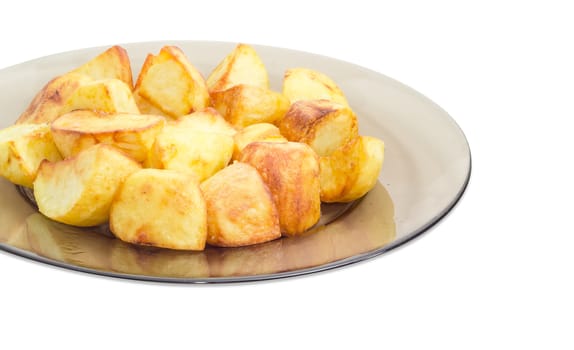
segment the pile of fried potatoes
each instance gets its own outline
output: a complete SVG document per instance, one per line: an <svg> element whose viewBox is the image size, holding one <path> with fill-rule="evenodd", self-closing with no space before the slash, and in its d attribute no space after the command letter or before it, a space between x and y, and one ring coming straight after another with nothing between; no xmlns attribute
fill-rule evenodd
<svg viewBox="0 0 574 350"><path fill-rule="evenodd" d="M52 220L75 226L93 226L107 224L116 237L130 243L182 250L203 250L207 244L222 247L244 246L305 233L319 221L322 202L349 202L364 196L376 183L383 162L384 144L377 138L359 135L357 118L339 87L326 75L307 68L293 68L285 71L282 92L270 90L267 70L255 50L249 45L239 44L214 69L206 80L177 46L164 46L157 55L148 54L134 86L129 58L125 49L115 45L85 64L48 82L13 125L0 131L0 175L17 185L32 188L40 212Z"/></svg>

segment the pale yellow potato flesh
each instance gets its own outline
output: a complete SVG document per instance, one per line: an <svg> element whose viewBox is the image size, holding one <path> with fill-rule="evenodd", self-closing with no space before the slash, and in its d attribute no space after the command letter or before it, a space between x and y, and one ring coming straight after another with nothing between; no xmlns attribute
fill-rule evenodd
<svg viewBox="0 0 574 350"><path fill-rule="evenodd" d="M170 170L150 169L143 169L134 173L125 180L118 192L111 207L110 218L110 230L120 239L125 242L179 250L203 250L206 244L207 230L206 205L197 180L188 174Z"/></svg>
<svg viewBox="0 0 574 350"><path fill-rule="evenodd" d="M213 108L210 107L181 117L175 120L172 125L191 129L197 131L219 133L231 136L234 136L237 132L237 130L223 118L219 112Z"/></svg>
<svg viewBox="0 0 574 350"><path fill-rule="evenodd" d="M39 165L44 160L53 161L57 161L62 158L53 140L49 125L45 124L17 124L7 128L0 130L0 174L11 182L20 185L31 188L36 177Z"/></svg>
<svg viewBox="0 0 574 350"><path fill-rule="evenodd" d="M239 131L234 136L234 150L232 158L234 160L240 160L242 156L242 150L249 144L256 141L277 142L285 142L288 140L280 134L279 128L272 124L268 123L257 123L246 127Z"/></svg>
<svg viewBox="0 0 574 350"><path fill-rule="evenodd" d="M326 75L318 71L306 68L291 68L286 71L284 75L283 86L283 94L293 103L300 100L309 100L326 99L345 106L350 106L342 91L332 79Z"/></svg>
<svg viewBox="0 0 574 350"><path fill-rule="evenodd" d="M321 202L338 202L345 201L347 193L351 190L360 174L364 170L362 169L364 154L364 145L360 136L358 136L348 142L344 145L327 156L323 156L319 157L320 169L321 197Z"/></svg>
<svg viewBox="0 0 574 350"><path fill-rule="evenodd" d="M140 112L135 101L130 87L124 82L118 79L103 79L85 83L77 88L66 101L61 112L63 114L75 110L87 109L107 113L128 113L139 114Z"/></svg>
<svg viewBox="0 0 574 350"><path fill-rule="evenodd" d="M133 89L132 73L130 60L127 51L122 47L115 45L100 54L88 62L72 71L74 73L83 74L88 76L95 80L106 79L118 79L127 84L130 89Z"/></svg>

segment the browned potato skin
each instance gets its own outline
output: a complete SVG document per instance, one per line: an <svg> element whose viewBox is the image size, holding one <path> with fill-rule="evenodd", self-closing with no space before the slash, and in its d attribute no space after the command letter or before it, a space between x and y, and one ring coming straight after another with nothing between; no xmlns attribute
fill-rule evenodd
<svg viewBox="0 0 574 350"><path fill-rule="evenodd" d="M28 123L50 123L62 114L62 110L67 100L80 85L94 80L86 75L74 73L69 73L55 78L50 81L39 91L25 111L20 116L16 122L17 124Z"/></svg>
<svg viewBox="0 0 574 350"><path fill-rule="evenodd" d="M207 217L208 229L207 244L223 247L236 247L266 242L281 237L278 213L270 191L255 168L247 164L237 162L220 171L201 184L201 189L207 204Z"/></svg>
<svg viewBox="0 0 574 350"><path fill-rule="evenodd" d="M358 199L347 196L347 194L354 185L362 170L361 166L364 165L364 145L361 137L356 137L351 140L328 156L321 156L319 161L320 165L321 199L322 202L343 202Z"/></svg>
<svg viewBox="0 0 574 350"><path fill-rule="evenodd" d="M256 141L277 142L287 142L287 139L281 135L279 130L275 125L268 123L257 123L246 127L239 131L234 136L234 150L232 158L234 160L240 160L242 156L242 150L249 144Z"/></svg>
<svg viewBox="0 0 574 350"><path fill-rule="evenodd" d="M127 51L123 48L116 45L108 49L90 61L74 70L72 72L86 75L95 80L106 79L117 79L121 80L128 85L130 89L133 89L133 85L131 65Z"/></svg>
<svg viewBox="0 0 574 350"><path fill-rule="evenodd" d="M121 150L140 163L145 161L156 137L164 127L165 119L160 116L122 113L107 115L88 110L77 110L61 116L51 124L51 128L54 141L64 158L70 158L87 148L99 143L109 144Z"/></svg>
<svg viewBox="0 0 574 350"><path fill-rule="evenodd" d="M191 113L197 110L201 110L209 106L209 94L205 80L201 74L189 61L181 49L174 46L164 46L156 56L149 54L144 63L135 86L134 93L138 95L136 101L146 100L145 104L150 104L159 109L169 116L174 118ZM151 109L148 105L141 109Z"/></svg>
<svg viewBox="0 0 574 350"><path fill-rule="evenodd" d="M210 93L218 91L226 90L236 85L243 84L259 87L265 89L269 89L269 82L267 70L255 50L250 46L246 44L238 44L233 51L226 56L216 67L207 78L207 85Z"/></svg>
<svg viewBox="0 0 574 350"><path fill-rule="evenodd" d="M284 117L279 123L279 128L282 135L286 137L289 141L302 142L308 144L316 151L319 156L329 155L337 149L341 147L354 138L358 136L358 125L356 115L348 108L327 100L310 100L308 101L299 101L292 104Z"/></svg>
<svg viewBox="0 0 574 350"><path fill-rule="evenodd" d="M250 164L258 170L271 192L278 210L281 230L284 235L291 236L302 234L319 220L321 213L319 169L319 162L316 153L308 146L302 143L292 142L277 143L273 142L252 142L244 149L241 161Z"/></svg>
<svg viewBox="0 0 574 350"><path fill-rule="evenodd" d="M330 77L320 72L306 68L290 68L284 73L283 88L283 94L293 103L300 100L309 100L326 99L345 106L349 106L348 102L342 91Z"/></svg>
<svg viewBox="0 0 574 350"><path fill-rule="evenodd" d="M279 93L263 88L250 85L241 84L222 91L218 91L211 93L212 105L230 124L239 129L257 123L273 123L283 117L289 108L289 100Z"/></svg>
<svg viewBox="0 0 574 350"><path fill-rule="evenodd" d="M36 177L40 163L45 159L52 161L57 161L62 158L53 140L49 125L45 124L17 124L0 131L0 175L6 178L13 183L31 188Z"/></svg>
<svg viewBox="0 0 574 350"><path fill-rule="evenodd" d="M103 144L97 144L79 153L76 157L56 162L42 161L38 173L33 185L35 198L40 212L53 220L75 226L93 226L102 224L108 220L110 207L117 189L127 176L141 168L137 162L112 146Z"/></svg>
<svg viewBox="0 0 574 350"><path fill-rule="evenodd" d="M134 173L126 179L114 199L110 213L110 229L117 237L125 242L179 250L203 250L206 242L207 230L206 205L198 183L193 176L176 171L153 169L143 169Z"/></svg>

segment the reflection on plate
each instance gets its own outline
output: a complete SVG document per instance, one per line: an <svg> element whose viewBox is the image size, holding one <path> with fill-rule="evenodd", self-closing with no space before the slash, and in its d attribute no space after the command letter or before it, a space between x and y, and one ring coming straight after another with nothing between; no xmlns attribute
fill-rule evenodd
<svg viewBox="0 0 574 350"><path fill-rule="evenodd" d="M240 248L208 248L202 252L188 252L136 246L122 242L96 229L79 229L51 221L43 216L6 180L0 178L0 249L43 262L76 270L111 276L146 280L193 283L250 281L299 275L342 266L379 255L406 242L424 231L443 217L456 203L466 187L470 174L470 151L464 135L453 120L439 107L413 90L385 76L345 62L301 52L262 46L254 46L267 66L273 88L279 91L284 70L290 67L304 66L325 72L340 85L358 116L361 134L374 136L384 140L386 148L385 161L377 186L362 199L351 205L325 205L322 221L306 235ZM34 95L50 78L69 70L101 52L103 48L92 48L47 57L17 65L0 71L0 128L12 124ZM141 43L121 45L129 51L135 76L147 53L156 51L166 43L180 46L205 76L236 44L228 43L183 41L178 42Z"/></svg>

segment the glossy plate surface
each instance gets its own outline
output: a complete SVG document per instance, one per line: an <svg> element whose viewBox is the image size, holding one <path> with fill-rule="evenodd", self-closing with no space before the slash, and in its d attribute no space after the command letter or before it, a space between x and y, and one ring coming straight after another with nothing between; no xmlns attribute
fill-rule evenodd
<svg viewBox="0 0 574 350"><path fill-rule="evenodd" d="M453 119L437 105L409 87L376 72L339 60L297 51L253 45L268 68L272 89L280 92L283 72L290 67L307 67L327 73L342 88L359 119L360 133L381 138L385 143L385 162L376 187L362 199L350 205L325 205L322 221L306 236L294 238L285 238L263 244L240 248L208 248L202 252L183 252L132 246L95 230L79 229L50 221L37 212L16 187L4 179L0 179L0 249L41 262L75 270L116 277L156 281L192 283L253 281L307 274L346 265L374 257L401 245L420 234L437 222L454 206L464 191L470 177L471 163L470 149L463 133ZM108 47L99 47L53 55L0 70L0 129L11 125L47 81L84 63L104 51ZM123 44L129 53L135 79L147 53L157 53L162 46L168 44L179 46L206 77L219 61L234 48L235 43L179 41Z"/></svg>

